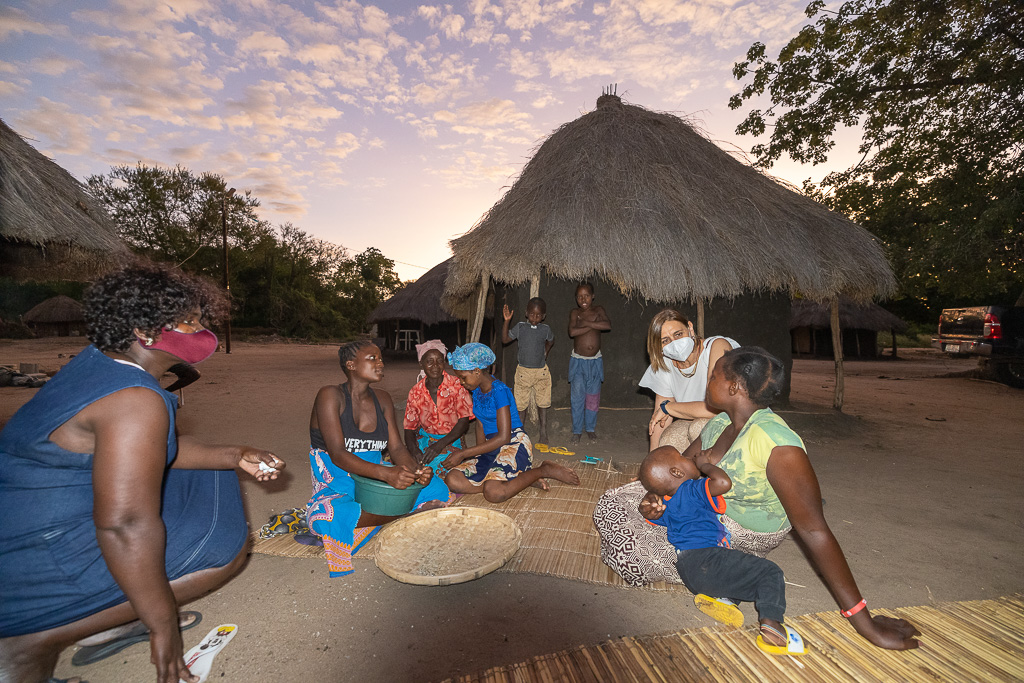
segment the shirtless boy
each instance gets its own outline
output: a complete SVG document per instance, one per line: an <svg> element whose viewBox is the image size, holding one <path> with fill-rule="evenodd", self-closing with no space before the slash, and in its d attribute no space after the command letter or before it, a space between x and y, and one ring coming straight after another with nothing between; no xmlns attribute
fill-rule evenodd
<svg viewBox="0 0 1024 683"><path fill-rule="evenodd" d="M573 349L570 360L568 375L571 392L571 406L573 429L572 444L579 443L583 430L592 441L597 438L595 430L600 397L600 388L604 378L601 351L601 333L611 329L609 318L603 307L594 303L594 289L590 283L581 283L576 290L577 307L570 312L569 334L573 341Z"/></svg>

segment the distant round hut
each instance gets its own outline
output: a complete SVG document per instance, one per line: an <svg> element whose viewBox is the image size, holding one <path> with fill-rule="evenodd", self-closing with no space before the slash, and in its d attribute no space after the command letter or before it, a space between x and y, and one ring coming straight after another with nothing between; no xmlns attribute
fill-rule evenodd
<svg viewBox="0 0 1024 683"><path fill-rule="evenodd" d="M81 303L67 296L59 295L45 300L31 309L22 316L22 321L31 328L37 336L81 336L85 334L85 323L83 307Z"/></svg>
<svg viewBox="0 0 1024 683"><path fill-rule="evenodd" d="M130 258L130 251L120 238L101 204L91 196L83 185L64 169L35 149L0 119L0 274L20 279L87 279Z"/></svg>
<svg viewBox="0 0 1024 683"><path fill-rule="evenodd" d="M602 340L605 363L604 405L649 406L649 398L637 392L637 384L646 367L645 336L650 319L661 307L672 304L695 319L707 334L727 334L745 345L762 345L791 365L790 300L796 294L816 301L831 301L843 294L858 302L892 292L896 283L879 243L862 227L763 174L725 152L680 117L623 103L618 96L601 95L595 110L561 126L542 143L509 190L466 235L451 241L454 262L449 270L443 303L450 307L494 286L496 315L506 302L520 314L533 291L547 301L547 321L557 334L549 359L556 402L568 403L567 371L571 344L566 328L577 282L591 279L599 302L608 310L613 329ZM511 345L498 355L502 368L515 369L515 348Z"/></svg>
<svg viewBox="0 0 1024 683"><path fill-rule="evenodd" d="M905 332L908 327L906 322L872 302L856 302L841 296L838 308L843 358L876 358L878 354L878 332L888 332L893 334ZM798 355L827 356L831 357L833 353L830 324L830 306L821 302L802 300L793 300L792 304L790 326L793 353Z"/></svg>
<svg viewBox="0 0 1024 683"><path fill-rule="evenodd" d="M441 306L441 299L451 259L449 258L431 269L375 308L368 317L367 323L378 325L378 336L384 340L385 348L394 350L405 351L413 348L413 344L432 339L439 339L450 348L465 343L468 322L472 311L468 301L456 307L453 314ZM483 339L489 339L493 333L493 325L488 324L483 331Z"/></svg>

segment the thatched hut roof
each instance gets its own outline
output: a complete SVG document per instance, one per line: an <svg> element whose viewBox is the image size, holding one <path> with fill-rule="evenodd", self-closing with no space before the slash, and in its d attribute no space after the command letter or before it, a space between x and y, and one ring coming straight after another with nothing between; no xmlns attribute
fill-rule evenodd
<svg viewBox="0 0 1024 683"><path fill-rule="evenodd" d="M68 296L57 295L46 300L35 306L22 316L23 321L27 323L67 323L84 322L84 310L82 304Z"/></svg>
<svg viewBox="0 0 1024 683"><path fill-rule="evenodd" d="M451 307L453 314L441 306L442 295L452 259L450 258L431 269L373 310L368 318L370 324L391 320L417 320L426 325L469 319L473 302L467 299L459 300Z"/></svg>
<svg viewBox="0 0 1024 683"><path fill-rule="evenodd" d="M0 119L0 239L12 246L23 245L38 248L59 258L60 262L36 264L37 268L56 268L64 272L78 270L92 271L118 262L129 255L129 250L117 235L114 226L100 203L91 196L83 185L65 170L35 149Z"/></svg>
<svg viewBox="0 0 1024 683"><path fill-rule="evenodd" d="M457 319L442 308L440 301L451 258L434 267L375 308L368 317L368 322L372 324L390 320L411 319L420 321L427 325L453 321Z"/></svg>
<svg viewBox="0 0 1024 683"><path fill-rule="evenodd" d="M595 110L561 126L542 143L510 189L467 234L451 242L455 260L446 283L445 302L471 294L485 272L510 285L524 284L543 267L549 275L577 281L596 276L616 285L624 295L665 302L736 296L745 291L786 291L822 301L843 293L859 301L888 293L896 287L894 277L878 242L862 227L763 174L724 151L679 117L624 103L615 95L602 95Z"/></svg>
<svg viewBox="0 0 1024 683"><path fill-rule="evenodd" d="M842 296L839 301L839 320L841 329L858 329L878 331L889 331L894 329L898 332L905 332L908 326L906 322L874 303L859 303ZM806 300L793 300L791 307L790 328L808 327L829 328L831 309L828 304Z"/></svg>

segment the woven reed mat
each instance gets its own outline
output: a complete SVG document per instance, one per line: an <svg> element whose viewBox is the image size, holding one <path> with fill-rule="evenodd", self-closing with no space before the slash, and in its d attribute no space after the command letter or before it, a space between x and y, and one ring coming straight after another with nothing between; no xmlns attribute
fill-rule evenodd
<svg viewBox="0 0 1024 683"><path fill-rule="evenodd" d="M582 481L577 488L547 479L551 488L547 492L531 487L507 501L497 504L488 503L481 494L464 495L454 504L497 510L514 519L523 533L519 551L497 572L542 574L597 584L631 588L626 582L600 559L600 538L594 525L592 517L597 501L606 490L628 483L636 477L639 464L610 465L606 463L586 465L575 459L556 461L576 471ZM289 557L323 557L323 548L299 545L290 534L264 540L253 535L252 552ZM376 537L355 555L355 559L374 559L377 547ZM658 582L644 586L641 590L668 590L687 591L683 585Z"/></svg>
<svg viewBox="0 0 1024 683"><path fill-rule="evenodd" d="M737 630L724 627L693 629L666 635L616 639L597 645L535 657L525 662L490 669L482 673L450 679L445 683L510 682L616 683L717 681L722 682L751 681L825 682L930 681L1007 681L1024 679L1024 596L1019 594L1001 599L958 602L871 612L908 619L922 631L922 649L896 653L877 648L862 639L836 611L793 617L785 620L803 636L810 653L801 657L769 657L755 646L756 625Z"/></svg>

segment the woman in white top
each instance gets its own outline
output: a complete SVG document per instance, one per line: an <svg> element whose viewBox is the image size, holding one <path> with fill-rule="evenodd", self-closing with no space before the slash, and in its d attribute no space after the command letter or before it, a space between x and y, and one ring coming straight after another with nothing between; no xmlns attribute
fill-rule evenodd
<svg viewBox="0 0 1024 683"><path fill-rule="evenodd" d="M638 384L653 391L655 395L655 407L649 424L650 446L652 450L659 446L663 432L676 419L691 421L701 418L703 422L715 415L705 406L705 397L711 370L725 352L740 345L731 338L717 335L703 340L695 334L692 323L676 309L664 309L654 316L650 325L647 338L647 348L651 364Z"/></svg>

